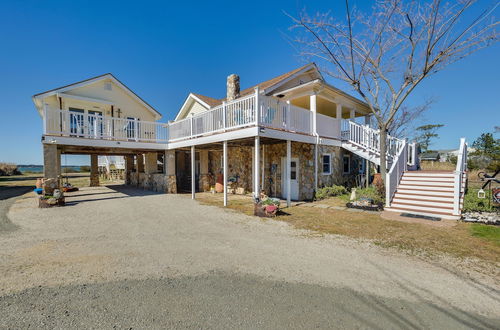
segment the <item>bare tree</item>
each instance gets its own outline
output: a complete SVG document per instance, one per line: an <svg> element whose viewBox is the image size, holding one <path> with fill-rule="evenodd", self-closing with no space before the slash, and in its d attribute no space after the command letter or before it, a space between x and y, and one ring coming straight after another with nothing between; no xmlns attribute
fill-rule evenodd
<svg viewBox="0 0 500 330"><path fill-rule="evenodd" d="M398 126L397 122L411 120L409 108L405 107L406 99L424 79L442 70L449 65L462 59L481 49L491 45L498 40L497 26L499 22L493 16L499 4L496 0L490 5L481 9L480 13L471 17L472 13L471 8L478 0L460 0L449 2L437 0L417 1L405 0L377 0L370 11L366 13L352 10L346 0L346 12L341 19L334 18L330 13L320 13L312 17L303 11L298 18L290 16L294 20L292 40L299 45L300 54L316 61L322 71L332 77L350 84L367 104L376 119L380 132L381 171L384 183L387 171L387 161L386 156L388 132Z"/></svg>

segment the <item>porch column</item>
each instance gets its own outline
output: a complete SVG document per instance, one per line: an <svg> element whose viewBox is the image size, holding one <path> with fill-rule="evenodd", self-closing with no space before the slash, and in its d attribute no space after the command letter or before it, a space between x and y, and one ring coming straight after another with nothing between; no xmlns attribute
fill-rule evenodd
<svg viewBox="0 0 500 330"><path fill-rule="evenodd" d="M191 189L192 199L195 199L195 176L196 172L195 165L195 145L191 146Z"/></svg>
<svg viewBox="0 0 500 330"><path fill-rule="evenodd" d="M314 189L316 193L318 189L318 144L315 144L314 147Z"/></svg>
<svg viewBox="0 0 500 330"><path fill-rule="evenodd" d="M371 120L371 115L365 115L364 118L364 124L370 126Z"/></svg>
<svg viewBox="0 0 500 330"><path fill-rule="evenodd" d="M200 153L200 181L199 183L201 191L209 191L210 189L209 174L208 176L209 170L209 163L208 150L202 150L198 153Z"/></svg>
<svg viewBox="0 0 500 330"><path fill-rule="evenodd" d="M144 155L142 154L137 154L137 173L143 173L144 171Z"/></svg>
<svg viewBox="0 0 500 330"><path fill-rule="evenodd" d="M350 120L354 121L355 119L355 109L351 108L353 109L350 109Z"/></svg>
<svg viewBox="0 0 500 330"><path fill-rule="evenodd" d="M155 152L149 152L145 154L145 158L144 171L146 174L152 174L157 173L158 169L157 162L157 153Z"/></svg>
<svg viewBox="0 0 500 330"><path fill-rule="evenodd" d="M60 176L62 172L61 171L61 150L57 149L57 154L56 158L57 162L57 167L56 167L58 175Z"/></svg>
<svg viewBox="0 0 500 330"><path fill-rule="evenodd" d="M254 165L253 163L254 171L254 195L257 199L260 195L260 143L260 137L256 135L255 139L254 154Z"/></svg>
<svg viewBox="0 0 500 330"><path fill-rule="evenodd" d="M310 110L313 114L312 127L312 132L315 136L317 133L317 115L316 117L317 111L317 96L316 94L312 94L311 96L310 94Z"/></svg>
<svg viewBox="0 0 500 330"><path fill-rule="evenodd" d="M129 185L130 183L131 185L131 173L134 166L134 159L132 155L129 155L125 156L125 184Z"/></svg>
<svg viewBox="0 0 500 330"><path fill-rule="evenodd" d="M177 193L176 174L176 163L175 150L167 150L165 151L164 162L164 173L166 177L167 182L166 191L168 193Z"/></svg>
<svg viewBox="0 0 500 330"><path fill-rule="evenodd" d="M290 165L291 159L291 140L287 140L286 167L286 177L287 197L287 207L291 207L291 163Z"/></svg>
<svg viewBox="0 0 500 330"><path fill-rule="evenodd" d="M228 168L228 164L227 145L227 141L223 141L223 197L223 202L224 206L227 206L228 202L227 189L227 182Z"/></svg>
<svg viewBox="0 0 500 330"><path fill-rule="evenodd" d="M365 180L366 182L366 188L370 187L369 186L370 170L370 162L367 160L364 161L366 162L365 165L366 175L365 173L366 180Z"/></svg>
<svg viewBox="0 0 500 330"><path fill-rule="evenodd" d="M98 162L98 155L96 154L91 154L90 157L90 186L93 187L99 186L99 181Z"/></svg>
<svg viewBox="0 0 500 330"><path fill-rule="evenodd" d="M60 168L58 167L59 163L57 159L58 152L57 145L53 144L43 144L44 166L44 178L57 178L60 172Z"/></svg>
<svg viewBox="0 0 500 330"><path fill-rule="evenodd" d="M341 126L342 120L342 104L338 103L336 105L336 117L338 120L338 131L340 135L341 133L342 124Z"/></svg>

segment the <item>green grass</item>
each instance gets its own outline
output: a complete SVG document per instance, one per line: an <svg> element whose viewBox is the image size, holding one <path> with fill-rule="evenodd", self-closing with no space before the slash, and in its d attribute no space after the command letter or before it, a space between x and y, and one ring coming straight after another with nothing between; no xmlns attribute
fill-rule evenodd
<svg viewBox="0 0 500 330"><path fill-rule="evenodd" d="M471 234L476 237L479 237L483 239L491 242L496 245L500 247L500 227L488 225L480 224L472 224L470 228Z"/></svg>

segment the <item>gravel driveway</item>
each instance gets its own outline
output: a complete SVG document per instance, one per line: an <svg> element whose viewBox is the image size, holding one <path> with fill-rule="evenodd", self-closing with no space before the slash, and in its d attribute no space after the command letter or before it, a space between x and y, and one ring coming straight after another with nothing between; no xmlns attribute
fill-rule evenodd
<svg viewBox="0 0 500 330"><path fill-rule="evenodd" d="M214 207L200 205L187 196L155 194L121 186L85 188L67 198L68 207L37 210L35 198L30 193L17 200L10 209L8 217L18 230L0 233L0 328L70 328L166 328L313 328L500 328L500 299L499 282L470 270L466 273L449 266L448 262L432 264L368 244L333 236L316 237L311 233L294 229L282 222L266 221Z"/></svg>

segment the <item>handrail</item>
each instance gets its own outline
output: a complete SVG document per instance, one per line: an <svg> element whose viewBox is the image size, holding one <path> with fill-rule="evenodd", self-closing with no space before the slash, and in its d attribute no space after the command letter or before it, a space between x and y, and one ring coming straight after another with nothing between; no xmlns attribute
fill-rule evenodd
<svg viewBox="0 0 500 330"><path fill-rule="evenodd" d="M457 160L456 168L454 174L454 190L453 211L454 215L460 215L460 207L461 201L465 192L465 186L464 188L467 172L467 165L468 147L465 138L460 138L460 145Z"/></svg>
<svg viewBox="0 0 500 330"><path fill-rule="evenodd" d="M398 185L404 173L407 169L408 163L408 144L405 140L401 140L402 144L400 149L394 158L391 166L386 176L386 207L389 207L392 199L396 191Z"/></svg>

